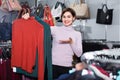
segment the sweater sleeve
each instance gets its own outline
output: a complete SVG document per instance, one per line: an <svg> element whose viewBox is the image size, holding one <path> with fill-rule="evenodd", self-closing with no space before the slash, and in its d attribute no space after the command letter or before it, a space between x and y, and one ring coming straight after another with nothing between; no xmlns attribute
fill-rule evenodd
<svg viewBox="0 0 120 80"><path fill-rule="evenodd" d="M75 35L76 37L74 41L73 39L73 43L71 45L72 48L74 53L79 57L80 57L83 51L82 48L82 40L81 33L79 32Z"/></svg>

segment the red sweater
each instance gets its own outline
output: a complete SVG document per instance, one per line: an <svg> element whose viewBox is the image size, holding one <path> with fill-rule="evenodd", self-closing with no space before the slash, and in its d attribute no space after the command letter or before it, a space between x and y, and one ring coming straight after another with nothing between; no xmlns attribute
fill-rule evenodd
<svg viewBox="0 0 120 80"><path fill-rule="evenodd" d="M22 19L18 19L13 22L12 31L12 50L11 65L13 67L19 67L26 71L30 73L32 73L34 65L35 65L36 51L38 48L38 79L40 80L44 80L44 63L43 44L44 46L43 42L44 30L43 26L34 19L34 17L30 17L28 20Z"/></svg>

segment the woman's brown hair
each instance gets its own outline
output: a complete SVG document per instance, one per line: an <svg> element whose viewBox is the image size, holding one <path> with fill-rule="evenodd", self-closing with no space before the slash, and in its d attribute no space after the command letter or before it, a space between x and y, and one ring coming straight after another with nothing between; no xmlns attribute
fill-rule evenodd
<svg viewBox="0 0 120 80"><path fill-rule="evenodd" d="M64 13L66 12L70 12L74 18L75 16L76 18L76 14L75 11L71 8L66 8L62 11L61 18L62 18Z"/></svg>

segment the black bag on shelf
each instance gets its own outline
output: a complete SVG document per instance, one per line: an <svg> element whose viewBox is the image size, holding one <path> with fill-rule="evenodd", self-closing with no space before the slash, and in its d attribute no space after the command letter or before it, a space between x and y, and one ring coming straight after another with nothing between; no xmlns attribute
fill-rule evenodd
<svg viewBox="0 0 120 80"><path fill-rule="evenodd" d="M105 3L102 7L102 9L98 9L97 12L97 14L96 23L103 24L107 24L108 25L112 24L113 13L113 9L108 9L107 5ZM105 12L104 10L105 7Z"/></svg>

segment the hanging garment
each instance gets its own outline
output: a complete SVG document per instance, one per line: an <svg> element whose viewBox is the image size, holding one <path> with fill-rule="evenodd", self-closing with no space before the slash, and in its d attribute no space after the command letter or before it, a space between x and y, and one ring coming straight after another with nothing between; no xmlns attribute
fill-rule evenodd
<svg viewBox="0 0 120 80"><path fill-rule="evenodd" d="M50 7L47 5L44 7L44 14L43 19L45 22L51 26L54 26L54 20L51 13Z"/></svg>
<svg viewBox="0 0 120 80"><path fill-rule="evenodd" d="M0 0L0 7L2 3L2 0Z"/></svg>
<svg viewBox="0 0 120 80"><path fill-rule="evenodd" d="M44 21L39 18L41 17L36 16L35 18L39 23L43 25L44 29L44 59L45 73L45 77L44 75L45 80L52 80L52 63L51 48L51 35L50 26L44 22ZM38 58L36 55L36 64L34 65L36 65L33 72L31 73L29 73L25 71L20 68L16 68L16 73L24 74L25 75L29 77L32 77L37 78L38 73L37 75L38 68L37 65L38 67L37 61L38 63Z"/></svg>
<svg viewBox="0 0 120 80"><path fill-rule="evenodd" d="M23 77L19 74L13 73L10 65L11 65L10 59L6 59L8 60L3 60L0 64L0 80L21 80L22 78Z"/></svg>
<svg viewBox="0 0 120 80"><path fill-rule="evenodd" d="M5 46L1 47L0 48L0 58L4 60L10 59L11 57L11 49L9 47Z"/></svg>
<svg viewBox="0 0 120 80"><path fill-rule="evenodd" d="M35 67L36 49L38 49L38 73L41 73L39 74L41 75L38 74L38 80L44 80L44 59L43 44L44 29L42 25L37 22L34 18L35 17L30 17L30 18L26 20L21 18L22 19L17 19L13 22L12 31L12 49L11 64L12 67L20 67L24 70L30 73L34 72L33 71L34 65Z"/></svg>
<svg viewBox="0 0 120 80"><path fill-rule="evenodd" d="M52 80L52 58L51 45L52 44L51 41L51 35L50 26L42 20L40 19L41 18L36 16L35 18L39 23L43 25L44 29L44 59L45 73L45 80Z"/></svg>
<svg viewBox="0 0 120 80"><path fill-rule="evenodd" d="M12 24L8 22L5 22L7 16L5 15L1 18L0 27L0 40L7 41L7 40L11 40L12 34Z"/></svg>
<svg viewBox="0 0 120 80"><path fill-rule="evenodd" d="M38 50L36 53L36 58L35 65L33 69L33 72L31 73L27 72L24 70L18 67L16 67L16 73L22 74L31 78L36 79L38 78Z"/></svg>
<svg viewBox="0 0 120 80"><path fill-rule="evenodd" d="M108 73L106 76L107 71L106 73L101 67L102 71L98 69L98 68L93 65L89 65L89 68L93 71L94 71L95 74L99 77L105 80L112 80L108 75ZM103 74L103 72L104 72L104 73Z"/></svg>
<svg viewBox="0 0 120 80"><path fill-rule="evenodd" d="M34 15L36 16L40 16L38 17L43 18L44 11L44 7L43 7L42 3L39 3L36 9L35 10Z"/></svg>

